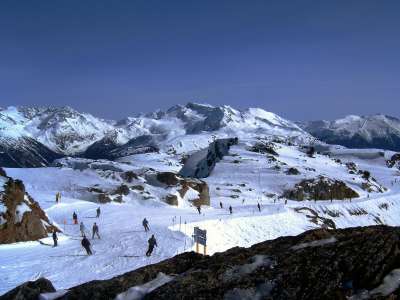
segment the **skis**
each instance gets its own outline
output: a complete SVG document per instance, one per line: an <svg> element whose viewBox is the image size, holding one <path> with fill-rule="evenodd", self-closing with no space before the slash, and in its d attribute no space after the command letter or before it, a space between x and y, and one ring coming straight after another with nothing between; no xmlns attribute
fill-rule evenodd
<svg viewBox="0 0 400 300"><path fill-rule="evenodd" d="M54 245L46 243L42 241L38 240L38 242L42 245L49 246L53 247Z"/></svg>
<svg viewBox="0 0 400 300"><path fill-rule="evenodd" d="M122 255L117 257L131 258L138 258L143 256L135 255Z"/></svg>
<svg viewBox="0 0 400 300"><path fill-rule="evenodd" d="M79 254L74 255L70 254L72 255L58 255L48 256L53 258L64 257L87 257L91 255Z"/></svg>

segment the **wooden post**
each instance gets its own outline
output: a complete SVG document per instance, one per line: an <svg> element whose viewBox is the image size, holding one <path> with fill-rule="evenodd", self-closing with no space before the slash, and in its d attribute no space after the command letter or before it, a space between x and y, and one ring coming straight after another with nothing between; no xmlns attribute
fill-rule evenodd
<svg viewBox="0 0 400 300"><path fill-rule="evenodd" d="M196 242L196 253L199 253L199 244L200 243Z"/></svg>
<svg viewBox="0 0 400 300"><path fill-rule="evenodd" d="M206 255L206 248L208 247L204 246L204 255Z"/></svg>

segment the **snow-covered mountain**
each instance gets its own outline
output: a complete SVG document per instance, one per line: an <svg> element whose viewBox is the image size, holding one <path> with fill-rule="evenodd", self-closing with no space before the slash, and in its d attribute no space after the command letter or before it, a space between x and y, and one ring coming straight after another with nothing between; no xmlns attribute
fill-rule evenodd
<svg viewBox="0 0 400 300"><path fill-rule="evenodd" d="M363 116L350 115L344 118L331 121L312 121L297 124L310 134L327 143L341 145L353 148L375 148L386 149L396 151L400 151L400 120L396 118L381 114L375 114L377 115Z"/></svg>
<svg viewBox="0 0 400 300"><path fill-rule="evenodd" d="M241 111L228 106L216 107L204 104L187 103L189 104L175 106L165 111L159 111L127 118L119 121L112 121L100 119L86 113L81 113L69 107L51 108L10 107L0 110L0 156L4 166L40 166L45 165L57 156L82 156L90 158L104 158L111 159L123 156L154 151L172 151L182 153L206 147L214 139L218 137L262 136L267 135L290 137L301 142L312 138L295 124L272 113L256 108L251 108ZM30 156L33 163L21 162L17 153L22 153L26 156Z"/></svg>

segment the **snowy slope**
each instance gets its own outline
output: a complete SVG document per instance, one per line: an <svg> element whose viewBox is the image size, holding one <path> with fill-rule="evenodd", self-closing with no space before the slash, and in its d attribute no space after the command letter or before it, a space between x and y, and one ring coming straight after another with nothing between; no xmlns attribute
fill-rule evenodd
<svg viewBox="0 0 400 300"><path fill-rule="evenodd" d="M367 116L360 116L350 115L342 119L331 121L311 121L298 124L307 132L325 142L332 144L337 144L352 148L375 148L392 150L396 151L400 151L400 120L396 118L380 114Z"/></svg>
<svg viewBox="0 0 400 300"><path fill-rule="evenodd" d="M239 139L238 144L231 147L230 153L219 162L209 177L205 179L209 186L211 198L211 207L203 207L200 215L187 201L178 207L170 206L161 201L162 187L146 186L141 176L136 182L142 182L149 196L146 200L140 193L132 192L123 198L124 202L99 204L86 197L87 188L95 186L104 189L121 184L118 168L123 171L131 170L140 176L150 168L157 170L177 172L182 166L180 155L174 152L151 153L127 156L109 164L114 166L116 171L101 172L95 169L75 170L68 168L6 169L9 175L23 180L27 190L39 202L51 219L65 231L60 236L59 247L53 248L33 242L0 246L0 294L27 280L43 276L49 278L58 289L70 287L89 280L109 278L127 271L168 258L180 252L195 249L191 237L195 225L207 230L208 240L208 253L212 254L236 246L249 246L255 243L285 235L294 235L309 229L322 226L321 219L312 221L310 209L321 217L330 219L339 227L359 226L377 224L400 225L400 202L398 196L400 192L400 172L394 168L387 168L385 158L375 150L363 150L360 156L356 150L333 149L331 157L317 154L312 158L307 156L302 148L292 143L272 143L277 154L273 160L270 155L249 151L250 147L260 139L251 137ZM360 198L351 200L315 201L292 201L280 197L284 191L303 179L314 178L320 175L342 180L360 194ZM95 254L91 257L86 257L80 245L79 228L71 224L72 211L77 211L79 219L90 229L94 221L99 224L101 239L91 240ZM350 173L345 162L355 162L357 168L370 171L378 183L388 188L384 193L368 192L361 188L364 179L360 175ZM149 236L142 228L141 221L145 216L150 222L151 234L155 234L159 246L150 258L144 256ZM61 203L55 205L54 196L60 190L62 194ZM299 170L299 175L287 175L287 170L292 167ZM99 219L94 218L98 205L103 210ZM228 206L233 207L233 214L229 215ZM257 208L257 203L261 203L261 213ZM50 238L44 242L52 243Z"/></svg>

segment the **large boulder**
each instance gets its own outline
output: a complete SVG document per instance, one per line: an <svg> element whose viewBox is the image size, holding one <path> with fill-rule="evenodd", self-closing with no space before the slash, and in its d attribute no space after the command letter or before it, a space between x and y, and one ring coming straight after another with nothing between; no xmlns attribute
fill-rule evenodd
<svg viewBox="0 0 400 300"><path fill-rule="evenodd" d="M320 229L308 231L297 236L281 237L277 239L263 242L248 248L235 247L222 253L217 253L210 257L191 252L178 255L170 259L132 271L108 280L95 280L69 289L69 291L58 299L67 300L89 299L94 300L116 299L120 295L131 289L135 291L144 291L141 296L145 299L275 299L350 299L397 299L400 295L400 285L398 280L400 265L400 231L399 227L377 226L331 230ZM168 275L169 279L157 284L160 273Z"/></svg>
<svg viewBox="0 0 400 300"><path fill-rule="evenodd" d="M295 185L294 188L284 191L283 196L288 199L297 200L301 201L304 200L329 200L336 199L340 200L357 198L359 197L358 193L346 185L343 181L331 179L323 176L319 176L318 178L311 179L307 179L303 180Z"/></svg>
<svg viewBox="0 0 400 300"><path fill-rule="evenodd" d="M15 180L9 177L2 177L0 179L3 184L3 189L0 193L0 244L36 240L45 237L54 230L59 231L58 228L51 224L51 223L44 211L40 208L39 204L26 192L23 182L19 180Z"/></svg>
<svg viewBox="0 0 400 300"><path fill-rule="evenodd" d="M50 281L44 278L40 278L35 281L30 281L23 284L8 292L2 296L0 296L0 300L33 300L40 299L40 294L45 293L52 293L56 291L54 287Z"/></svg>
<svg viewBox="0 0 400 300"><path fill-rule="evenodd" d="M146 175L146 179L147 183L154 186L161 187L165 188L168 193L164 198L164 200L167 204L174 205L179 205L179 199L183 199L183 200L188 202L195 206L206 205L210 205L210 201L209 188L206 182L202 180L195 178L185 178L176 173L170 172L153 172Z"/></svg>

